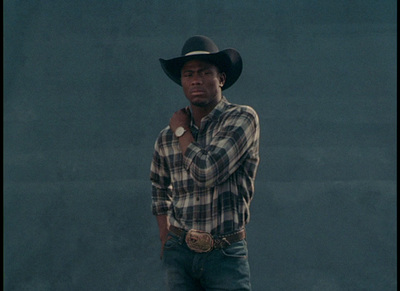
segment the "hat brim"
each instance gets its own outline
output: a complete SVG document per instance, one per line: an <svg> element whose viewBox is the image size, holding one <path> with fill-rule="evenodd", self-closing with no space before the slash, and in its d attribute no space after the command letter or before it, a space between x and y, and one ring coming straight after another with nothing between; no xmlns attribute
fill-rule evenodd
<svg viewBox="0 0 400 291"><path fill-rule="evenodd" d="M237 50L229 48L216 53L206 54L198 54L186 56L183 56L167 60L159 58L162 68L169 78L173 80L176 83L181 86L181 70L184 64L189 61L196 59L206 61L211 63L217 66L220 70L226 74L226 80L222 90L225 90L233 85L238 79L241 74L243 65L241 57Z"/></svg>

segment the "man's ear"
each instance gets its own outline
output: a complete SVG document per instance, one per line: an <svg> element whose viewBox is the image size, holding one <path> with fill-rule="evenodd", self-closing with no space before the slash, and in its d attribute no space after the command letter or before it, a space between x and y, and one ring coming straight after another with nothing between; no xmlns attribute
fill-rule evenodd
<svg viewBox="0 0 400 291"><path fill-rule="evenodd" d="M226 74L224 72L220 72L222 73L219 73L220 87L222 88L224 85L226 81Z"/></svg>

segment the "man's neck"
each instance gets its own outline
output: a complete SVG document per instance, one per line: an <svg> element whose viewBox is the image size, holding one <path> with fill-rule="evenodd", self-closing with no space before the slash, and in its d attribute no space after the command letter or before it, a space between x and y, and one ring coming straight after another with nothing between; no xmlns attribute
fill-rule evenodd
<svg viewBox="0 0 400 291"><path fill-rule="evenodd" d="M199 128L200 128L201 124L201 120L211 112L217 105L222 99L221 97L219 100L219 101L214 104L213 104L210 106L204 107L200 107L192 104L191 106L191 110L192 116L196 126Z"/></svg>

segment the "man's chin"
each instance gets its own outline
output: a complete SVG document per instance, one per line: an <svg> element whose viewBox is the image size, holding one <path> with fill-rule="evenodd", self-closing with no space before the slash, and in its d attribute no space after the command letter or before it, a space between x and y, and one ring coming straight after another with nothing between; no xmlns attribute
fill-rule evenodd
<svg viewBox="0 0 400 291"><path fill-rule="evenodd" d="M191 102L192 105L199 107L207 107L208 103L204 102L196 101Z"/></svg>
<svg viewBox="0 0 400 291"><path fill-rule="evenodd" d="M198 107L205 107L209 104L208 100L206 100L202 98L194 98L191 100L191 104Z"/></svg>
<svg viewBox="0 0 400 291"><path fill-rule="evenodd" d="M202 108L207 107L214 106L222 99L220 98L214 97L216 98L211 98L205 95L201 95L195 96L191 95L188 99L192 105L198 107Z"/></svg>

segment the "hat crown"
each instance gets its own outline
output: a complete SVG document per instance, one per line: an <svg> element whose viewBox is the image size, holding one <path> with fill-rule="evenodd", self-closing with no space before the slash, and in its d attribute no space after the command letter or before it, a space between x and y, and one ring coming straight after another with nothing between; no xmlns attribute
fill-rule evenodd
<svg viewBox="0 0 400 291"><path fill-rule="evenodd" d="M202 52L215 53L219 52L219 50L215 43L209 38L205 36L197 35L199 36L194 36L188 39L185 43L182 49L182 56L184 56L193 52Z"/></svg>

